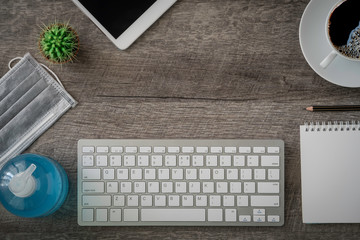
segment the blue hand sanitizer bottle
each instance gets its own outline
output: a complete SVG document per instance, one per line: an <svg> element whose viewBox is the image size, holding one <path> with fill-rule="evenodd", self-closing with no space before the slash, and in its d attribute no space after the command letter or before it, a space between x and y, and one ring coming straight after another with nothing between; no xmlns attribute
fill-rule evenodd
<svg viewBox="0 0 360 240"><path fill-rule="evenodd" d="M10 212L18 216L32 218L46 216L56 211L62 205L66 198L68 193L68 180L65 170L55 161L46 157L34 154L22 154L10 160L4 165L0 171L0 201L5 208Z"/></svg>

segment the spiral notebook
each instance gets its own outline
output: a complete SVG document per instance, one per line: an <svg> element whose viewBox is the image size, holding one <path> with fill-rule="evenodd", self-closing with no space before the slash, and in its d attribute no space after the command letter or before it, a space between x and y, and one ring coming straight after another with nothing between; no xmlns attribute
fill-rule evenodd
<svg viewBox="0 0 360 240"><path fill-rule="evenodd" d="M303 223L360 223L360 126L359 122L334 122L332 123L324 123L306 124L300 126L301 163L302 203Z"/></svg>

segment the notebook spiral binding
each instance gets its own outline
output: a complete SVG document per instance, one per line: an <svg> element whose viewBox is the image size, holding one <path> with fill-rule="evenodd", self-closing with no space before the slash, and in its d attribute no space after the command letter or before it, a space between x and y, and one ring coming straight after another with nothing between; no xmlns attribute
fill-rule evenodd
<svg viewBox="0 0 360 240"><path fill-rule="evenodd" d="M336 121L330 122L332 121L327 122L327 124L324 120L323 122L306 122L304 123L305 127L305 131L307 132L312 131L310 132L315 132L338 131L360 131L360 121Z"/></svg>

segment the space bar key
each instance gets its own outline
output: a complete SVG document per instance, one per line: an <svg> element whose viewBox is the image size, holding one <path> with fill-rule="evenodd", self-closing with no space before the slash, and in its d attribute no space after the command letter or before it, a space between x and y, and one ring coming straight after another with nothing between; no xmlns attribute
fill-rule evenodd
<svg viewBox="0 0 360 240"><path fill-rule="evenodd" d="M171 209L167 208L165 209L161 209L155 208L157 209L142 209L141 212L141 220L146 222L147 221L201 221L205 221L205 209L183 209L185 208L177 209Z"/></svg>

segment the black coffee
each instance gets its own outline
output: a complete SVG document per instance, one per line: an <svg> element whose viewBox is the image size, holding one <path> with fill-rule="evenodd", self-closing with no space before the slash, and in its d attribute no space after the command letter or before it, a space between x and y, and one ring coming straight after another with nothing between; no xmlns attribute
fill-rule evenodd
<svg viewBox="0 0 360 240"><path fill-rule="evenodd" d="M330 17L329 26L329 34L331 41L335 47L343 54L349 57L354 58L360 58L360 0L346 0L335 9Z"/></svg>

